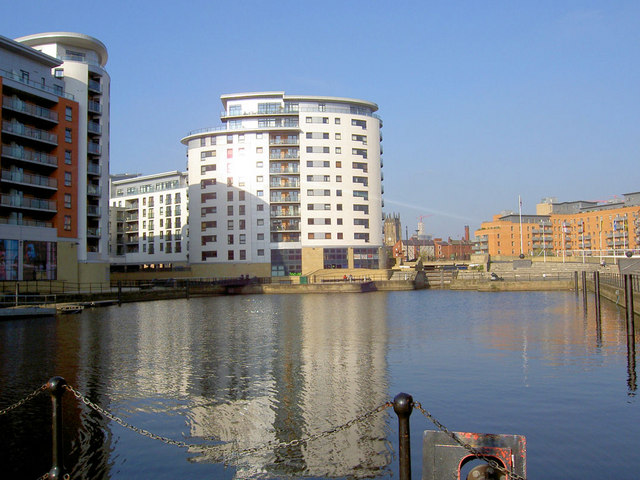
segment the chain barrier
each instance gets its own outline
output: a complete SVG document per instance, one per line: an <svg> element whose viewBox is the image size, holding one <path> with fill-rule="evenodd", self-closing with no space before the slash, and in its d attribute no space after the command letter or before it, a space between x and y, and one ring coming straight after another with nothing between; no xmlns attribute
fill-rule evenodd
<svg viewBox="0 0 640 480"><path fill-rule="evenodd" d="M43 392L47 389L47 384L43 384L43 385L22 399L10 406L0 410L0 416L5 414L19 407L33 399Z"/></svg>
<svg viewBox="0 0 640 480"><path fill-rule="evenodd" d="M143 436L182 448L205 449L209 452L218 450L218 453L222 458L223 450L229 447L229 443L215 445L197 444L191 444L186 442L175 440L155 434L146 430L132 425L108 411L93 402L80 392L69 385L65 385L65 388L84 404L98 413L120 425ZM236 456L245 456L262 450L280 448L289 448L303 444L332 435L338 432L349 428L353 425L362 421L392 406L392 402L385 402L385 403L369 411L354 418L346 423L323 432L305 437L286 442L271 441L257 446L251 447L234 452Z"/></svg>
<svg viewBox="0 0 640 480"><path fill-rule="evenodd" d="M204 449L210 452L216 450L221 459L224 452L231 444L227 443L214 445L198 444L193 444L158 435L130 424L124 420L93 402L86 396L68 384L63 387L74 395L77 399L96 412L123 427L141 435L164 443L182 448ZM345 423L325 431L289 441L272 441L259 445L234 452L237 457L244 456L268 449L284 449L306 444L313 441L333 435L367 419L393 406L393 401L388 401L371 410L355 417ZM477 458L485 462L491 467L505 474L512 480L526 480L526 478L519 475L502 466L496 461L486 456L478 449L463 441L422 407L421 403L414 401L412 406L419 411L441 431ZM1 416L23 405L39 395L47 389L47 384L44 384L37 389L12 405L0 410ZM46 473L37 480L44 480L49 478L49 473ZM63 478L67 480L71 477L67 473Z"/></svg>
<svg viewBox="0 0 640 480"><path fill-rule="evenodd" d="M37 479L38 480L45 480L51 477L48 471L47 473L46 473ZM70 474L66 474L61 478L64 480L70 480Z"/></svg>
<svg viewBox="0 0 640 480"><path fill-rule="evenodd" d="M419 402L414 401L413 406L419 411L441 431L448 435L453 440L468 451L477 458L486 462L491 467L507 475L509 479L518 480L526 480L526 478L519 475L502 466L496 461L486 456L482 452L461 440L455 433L451 431L435 418L426 410L422 406Z"/></svg>

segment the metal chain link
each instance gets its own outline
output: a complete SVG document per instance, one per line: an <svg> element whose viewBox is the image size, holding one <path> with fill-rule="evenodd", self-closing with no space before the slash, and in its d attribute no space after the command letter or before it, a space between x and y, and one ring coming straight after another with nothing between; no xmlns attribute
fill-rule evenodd
<svg viewBox="0 0 640 480"><path fill-rule="evenodd" d="M315 440L327 437L349 428L355 424L361 422L374 415L388 408L394 406L392 402L388 401L371 410L353 418L353 419L343 424L322 432L305 437L286 442L282 441L281 442L275 441L268 442L259 446L244 449L237 453L241 455L251 454L265 449L286 448L293 447L308 443Z"/></svg>
<svg viewBox="0 0 640 480"><path fill-rule="evenodd" d="M141 428L132 425L96 404L90 400L84 395L69 385L65 385L65 388L71 392L75 397L90 408L107 418L126 428L146 437L171 445L186 448L213 450L219 450L218 454L222 455L224 449L229 448L230 444L207 445L205 444L192 444L167 438L153 433ZM287 442L283 442L271 441L257 446L244 449L234 452L238 456L242 456L258 452L262 450L276 448L286 448L304 444L317 439L329 436L338 432L344 430L393 405L392 402L386 402L372 410L360 415L341 425L320 433L303 438L297 439Z"/></svg>
<svg viewBox="0 0 640 480"><path fill-rule="evenodd" d="M22 399L10 406L1 410L0 411L0 415L3 415L21 406L36 397L47 389L47 384L43 384L43 385Z"/></svg>
<svg viewBox="0 0 640 480"><path fill-rule="evenodd" d="M38 480L44 480L48 479L50 475L48 471L47 473L46 473L37 479ZM64 474L62 478L64 480L70 480L70 474Z"/></svg>
<svg viewBox="0 0 640 480"><path fill-rule="evenodd" d="M424 409L420 403L414 401L412 405L428 419L440 430L449 436L453 440L468 451L477 458L484 461L493 468L507 475L509 479L518 480L526 480L526 478L519 475L504 467L494 460L489 458L480 451L469 444L461 440L455 433L451 431L430 414L429 412Z"/></svg>

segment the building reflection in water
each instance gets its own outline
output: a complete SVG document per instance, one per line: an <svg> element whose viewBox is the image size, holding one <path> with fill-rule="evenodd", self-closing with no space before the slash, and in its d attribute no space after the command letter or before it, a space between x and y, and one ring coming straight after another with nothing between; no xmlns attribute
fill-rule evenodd
<svg viewBox="0 0 640 480"><path fill-rule="evenodd" d="M215 356L227 360L225 375L215 375L218 380L211 390L196 401L205 402L209 400L213 404L190 409L191 436L211 438L234 443L233 449L241 450L269 442L288 442L324 432L382 404L388 397L387 389L385 295L368 295L342 295L331 298L322 295L284 296L278 299L268 312L244 312L244 320L225 342L220 344ZM228 458L237 468L237 477L255 476L267 472L271 475L340 476L369 476L381 474L390 461L386 415L380 414L350 428L299 446L266 449L247 456L234 457L233 451ZM238 358L247 347L261 350L260 357L252 361L250 353ZM196 459L202 461L217 461L205 454Z"/></svg>

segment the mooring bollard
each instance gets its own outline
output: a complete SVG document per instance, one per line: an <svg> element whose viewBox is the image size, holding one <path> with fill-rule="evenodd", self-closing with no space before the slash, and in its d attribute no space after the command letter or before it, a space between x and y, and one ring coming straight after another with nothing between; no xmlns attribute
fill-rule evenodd
<svg viewBox="0 0 640 480"><path fill-rule="evenodd" d="M574 282L575 292L577 296L579 292L578 274L578 271L574 271Z"/></svg>
<svg viewBox="0 0 640 480"><path fill-rule="evenodd" d="M122 281L120 280L118 280L117 285L117 291L118 305L120 306L122 303Z"/></svg>
<svg viewBox="0 0 640 480"><path fill-rule="evenodd" d="M587 303L587 273L586 271L582 271L581 278L582 284L583 300L583 304L585 312L586 312L588 306Z"/></svg>
<svg viewBox="0 0 640 480"><path fill-rule="evenodd" d="M394 399L393 406L394 410L398 417L399 451L399 480L411 480L411 464L410 441L410 424L409 419L412 412L413 404L413 399L411 395L404 393L399 393Z"/></svg>
<svg viewBox="0 0 640 480"><path fill-rule="evenodd" d="M635 336L634 325L634 305L633 290L632 275L626 273L624 276L625 304L626 311L627 329L627 336Z"/></svg>
<svg viewBox="0 0 640 480"><path fill-rule="evenodd" d="M47 384L52 400L52 466L47 478L54 479L61 479L65 475L64 464L63 436L62 415L62 399L67 383L64 378L56 376L51 378Z"/></svg>
<svg viewBox="0 0 640 480"><path fill-rule="evenodd" d="M598 271L594 271L593 275L594 279L594 292L595 308L596 320L599 324L601 315L600 294L600 276Z"/></svg>
<svg viewBox="0 0 640 480"><path fill-rule="evenodd" d="M186 280L185 281L185 295L187 300L189 299L190 295L189 289L190 283L188 279Z"/></svg>

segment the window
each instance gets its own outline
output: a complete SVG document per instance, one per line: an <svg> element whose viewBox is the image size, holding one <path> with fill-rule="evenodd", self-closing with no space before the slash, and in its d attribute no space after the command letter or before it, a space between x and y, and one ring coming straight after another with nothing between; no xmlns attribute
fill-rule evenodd
<svg viewBox="0 0 640 480"><path fill-rule="evenodd" d="M227 177L227 186L232 186L233 184L233 178L231 177Z"/></svg>
<svg viewBox="0 0 640 480"><path fill-rule="evenodd" d="M206 146L206 138L200 138L200 146L202 147Z"/></svg>
<svg viewBox="0 0 640 480"><path fill-rule="evenodd" d="M64 218L64 230L69 231L71 230L71 218L73 218L69 215L65 215Z"/></svg>
<svg viewBox="0 0 640 480"><path fill-rule="evenodd" d="M239 253L239 259L242 260L246 260L246 250L240 250Z"/></svg>
<svg viewBox="0 0 640 480"><path fill-rule="evenodd" d="M245 135L243 134L239 134L238 137L238 143L244 143L245 139Z"/></svg>
<svg viewBox="0 0 640 480"><path fill-rule="evenodd" d="M342 182L342 177L341 175L337 175L336 178L336 182Z"/></svg>
<svg viewBox="0 0 640 480"><path fill-rule="evenodd" d="M337 225L343 225L343 219L341 218L337 218L336 223L337 221Z"/></svg>
<svg viewBox="0 0 640 480"><path fill-rule="evenodd" d="M306 152L309 153L330 153L330 147L326 146L327 147L315 146L307 146L306 148Z"/></svg>
<svg viewBox="0 0 640 480"><path fill-rule="evenodd" d="M256 182L263 182L263 176L256 176Z"/></svg>
<svg viewBox="0 0 640 480"><path fill-rule="evenodd" d="M205 165L201 166L201 175L204 175L208 173L208 172L215 171L216 169L216 165L214 164L212 165Z"/></svg>
<svg viewBox="0 0 640 480"><path fill-rule="evenodd" d="M161 252L164 251L164 243L160 243L159 246L160 248L159 249Z"/></svg>
<svg viewBox="0 0 640 480"><path fill-rule="evenodd" d="M217 258L217 251L213 250L215 251L203 251L201 255L202 261L205 261L210 258ZM176 243L176 252L178 252L178 243Z"/></svg>
<svg viewBox="0 0 640 480"><path fill-rule="evenodd" d="M341 133L335 133L335 140L341 140Z"/></svg>
<svg viewBox="0 0 640 480"><path fill-rule="evenodd" d="M239 244L246 244L246 234L240 234L239 237Z"/></svg>
<svg viewBox="0 0 640 480"><path fill-rule="evenodd" d="M229 216L233 216L234 214L234 210L233 205L228 205L227 208L227 215Z"/></svg>
<svg viewBox="0 0 640 480"><path fill-rule="evenodd" d="M65 150L65 164L69 164L68 165L72 164L72 152L68 150Z"/></svg>
<svg viewBox="0 0 640 480"><path fill-rule="evenodd" d="M360 120L352 119L351 124L353 125L351 126L356 126L361 127L361 128L366 130L366 121L364 120Z"/></svg>
<svg viewBox="0 0 640 480"><path fill-rule="evenodd" d="M214 136L210 137L210 145L216 145L216 137L212 137Z"/></svg>
<svg viewBox="0 0 640 480"><path fill-rule="evenodd" d="M264 205L262 204L258 204L257 207L257 211L263 211L264 209Z"/></svg>
<svg viewBox="0 0 640 480"><path fill-rule="evenodd" d="M67 208L71 208L71 194L64 193L64 207Z"/></svg>
<svg viewBox="0 0 640 480"><path fill-rule="evenodd" d="M240 191L239 194L239 201L245 201L245 191Z"/></svg>
<svg viewBox="0 0 640 480"><path fill-rule="evenodd" d="M257 226L263 226L264 224L264 219L257 219Z"/></svg>
<svg viewBox="0 0 640 480"><path fill-rule="evenodd" d="M257 236L257 240L259 241L263 241L264 239L264 233L258 233Z"/></svg>
<svg viewBox="0 0 640 480"><path fill-rule="evenodd" d="M201 152L201 160L206 160L204 159L216 157L216 151L205 151Z"/></svg>
<svg viewBox="0 0 640 480"><path fill-rule="evenodd" d="M72 173L67 171L65 172L64 173L64 185L67 186L71 186L72 184Z"/></svg>
<svg viewBox="0 0 640 480"><path fill-rule="evenodd" d="M233 149L227 149L227 159L229 159L233 158Z"/></svg>
<svg viewBox="0 0 640 480"><path fill-rule="evenodd" d="M341 154L341 147L335 147L335 153L337 154Z"/></svg>
<svg viewBox="0 0 640 480"><path fill-rule="evenodd" d="M227 135L226 139L226 143L229 144L233 144L233 135Z"/></svg>
<svg viewBox="0 0 640 480"><path fill-rule="evenodd" d="M262 154L263 152L263 147L256 147L256 153L258 154Z"/></svg>
<svg viewBox="0 0 640 480"><path fill-rule="evenodd" d="M56 68L54 71L54 76L57 78L64 78L64 70L61 68Z"/></svg>
<svg viewBox="0 0 640 480"><path fill-rule="evenodd" d="M338 189L336 191L336 196L342 196L342 190ZM336 181L339 181L338 178L340 176L336 177Z"/></svg>
<svg viewBox="0 0 640 480"><path fill-rule="evenodd" d="M73 120L72 109L71 107L67 106L65 109L65 120L67 121L71 121Z"/></svg>
<svg viewBox="0 0 640 480"><path fill-rule="evenodd" d="M330 166L330 162L328 161L309 161L311 160L307 161L307 167L325 168L329 168Z"/></svg>
<svg viewBox="0 0 640 480"><path fill-rule="evenodd" d="M335 119L335 124L337 125L341 124L341 119L337 117Z"/></svg>
<svg viewBox="0 0 640 480"><path fill-rule="evenodd" d="M340 161L336 161L336 168L341 168L342 166L342 162Z"/></svg>
<svg viewBox="0 0 640 480"><path fill-rule="evenodd" d="M213 206L215 207L202 207L201 210L201 216L204 216L208 214L213 214L217 213L217 207Z"/></svg>
<svg viewBox="0 0 640 480"><path fill-rule="evenodd" d="M239 229L241 230L245 230L246 226L246 220L242 219L240 219L239 222Z"/></svg>
<svg viewBox="0 0 640 480"><path fill-rule="evenodd" d="M337 235L337 239L343 239L343 234L342 232L338 232Z"/></svg>
<svg viewBox="0 0 640 480"><path fill-rule="evenodd" d="M336 210L338 211L342 211L342 204L337 204L336 206Z"/></svg>
<svg viewBox="0 0 640 480"><path fill-rule="evenodd" d="M65 128L65 141L68 143L72 143L72 129L69 128Z"/></svg>
<svg viewBox="0 0 640 480"><path fill-rule="evenodd" d="M228 250L228 260L234 260L234 251L232 250Z"/></svg>
<svg viewBox="0 0 640 480"><path fill-rule="evenodd" d="M256 194L257 194L258 197L260 197L264 196L264 191L262 190L257 190Z"/></svg>
<svg viewBox="0 0 640 480"><path fill-rule="evenodd" d="M227 201L233 201L233 196L234 198L233 191L228 191L227 194Z"/></svg>
<svg viewBox="0 0 640 480"><path fill-rule="evenodd" d="M365 149L361 149L353 148L352 151L352 155L361 155L365 160L367 157L367 150Z"/></svg>
<svg viewBox="0 0 640 480"><path fill-rule="evenodd" d="M256 164L256 168L263 168L263 162L261 161L257 161Z"/></svg>
<svg viewBox="0 0 640 480"><path fill-rule="evenodd" d="M176 228L180 228L181 226L181 217L180 219L179 217L175 219L175 226Z"/></svg>
<svg viewBox="0 0 640 480"><path fill-rule="evenodd" d="M234 221L232 220L228 220L227 225L227 229L229 230L233 230L234 226Z"/></svg>
<svg viewBox="0 0 640 480"><path fill-rule="evenodd" d="M264 249L258 249L257 252L257 256L264 256Z"/></svg>

